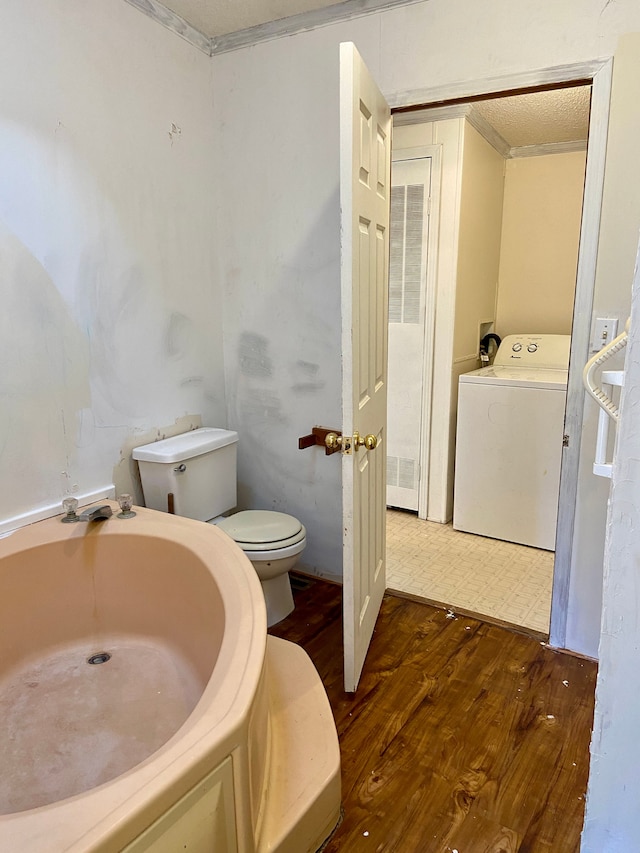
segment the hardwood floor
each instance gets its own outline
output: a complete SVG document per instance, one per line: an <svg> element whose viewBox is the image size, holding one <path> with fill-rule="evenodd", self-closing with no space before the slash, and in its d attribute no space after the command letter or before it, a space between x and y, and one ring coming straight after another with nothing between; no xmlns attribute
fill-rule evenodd
<svg viewBox="0 0 640 853"><path fill-rule="evenodd" d="M324 853L456 853L577 853L582 825L594 700L596 663L551 651L537 640L463 616L450 617L442 609L386 594L358 691L347 695L342 688L341 587L313 580L308 588L295 591L296 611L270 632L303 645L320 672L332 706L341 743L344 819Z"/></svg>

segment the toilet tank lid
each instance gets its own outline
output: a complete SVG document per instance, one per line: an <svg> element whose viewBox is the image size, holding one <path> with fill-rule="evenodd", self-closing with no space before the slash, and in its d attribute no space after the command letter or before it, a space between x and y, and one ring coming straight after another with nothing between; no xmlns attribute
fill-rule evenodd
<svg viewBox="0 0 640 853"><path fill-rule="evenodd" d="M204 427L134 448L132 452L133 458L137 460L160 463L176 463L238 442L237 432L219 428Z"/></svg>

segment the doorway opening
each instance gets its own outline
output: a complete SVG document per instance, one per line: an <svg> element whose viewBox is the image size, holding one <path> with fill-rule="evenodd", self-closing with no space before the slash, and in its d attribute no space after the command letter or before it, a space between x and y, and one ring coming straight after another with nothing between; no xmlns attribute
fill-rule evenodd
<svg viewBox="0 0 640 853"><path fill-rule="evenodd" d="M591 81L579 80L573 84L472 99L396 113L394 125L390 281L388 467L388 529L388 588L548 635L554 566L554 551L454 531L451 524L455 483L455 433L459 376L480 368L480 341L488 332L503 337L514 334L572 335L589 129ZM492 483L480 483L477 498L492 512Z"/></svg>

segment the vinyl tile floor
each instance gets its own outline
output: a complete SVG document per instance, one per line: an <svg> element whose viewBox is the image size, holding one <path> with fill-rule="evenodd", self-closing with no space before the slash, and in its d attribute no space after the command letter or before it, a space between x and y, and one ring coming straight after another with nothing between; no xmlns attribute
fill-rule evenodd
<svg viewBox="0 0 640 853"><path fill-rule="evenodd" d="M422 598L455 609L459 609L548 635L554 560L553 552L487 538L454 530L451 524L442 524L420 520L414 513L387 509L387 587L391 590Z"/></svg>

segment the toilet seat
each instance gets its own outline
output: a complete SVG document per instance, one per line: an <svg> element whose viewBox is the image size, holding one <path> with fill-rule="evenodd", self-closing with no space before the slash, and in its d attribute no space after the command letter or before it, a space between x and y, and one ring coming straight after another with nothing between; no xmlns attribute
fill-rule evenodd
<svg viewBox="0 0 640 853"><path fill-rule="evenodd" d="M233 539L246 552L267 552L278 551L298 545L306 539L306 530L299 520L288 514L273 511L261 510L246 510L218 521L217 526Z"/></svg>

